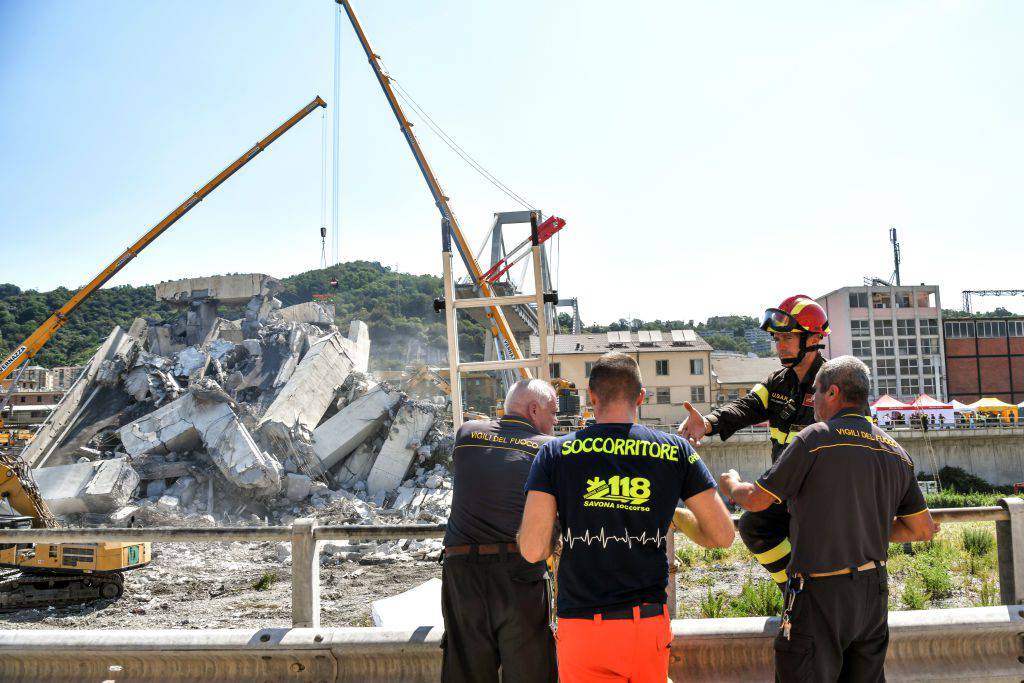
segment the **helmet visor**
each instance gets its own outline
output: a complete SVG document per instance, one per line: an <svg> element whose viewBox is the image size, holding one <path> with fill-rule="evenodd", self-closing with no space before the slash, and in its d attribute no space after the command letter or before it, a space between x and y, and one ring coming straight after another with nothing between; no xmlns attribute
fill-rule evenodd
<svg viewBox="0 0 1024 683"><path fill-rule="evenodd" d="M770 333L785 333L804 330L797 321L788 313L779 309L771 308L765 311L761 326L761 329Z"/></svg>

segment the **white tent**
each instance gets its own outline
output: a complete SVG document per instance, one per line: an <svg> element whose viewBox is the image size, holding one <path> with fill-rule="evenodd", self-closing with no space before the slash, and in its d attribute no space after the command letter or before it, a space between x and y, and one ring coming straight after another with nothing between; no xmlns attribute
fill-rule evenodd
<svg viewBox="0 0 1024 683"><path fill-rule="evenodd" d="M951 402L951 404L955 413L969 413L974 412L968 405L954 399Z"/></svg>
<svg viewBox="0 0 1024 683"><path fill-rule="evenodd" d="M911 408L912 421L918 419L923 415L931 423L940 425L947 424L953 424L955 420L955 409L954 405L939 401L926 394L921 394L910 404Z"/></svg>
<svg viewBox="0 0 1024 683"><path fill-rule="evenodd" d="M885 394L870 405L871 412L879 425L884 425L903 422L911 410L911 406L898 400L887 394Z"/></svg>

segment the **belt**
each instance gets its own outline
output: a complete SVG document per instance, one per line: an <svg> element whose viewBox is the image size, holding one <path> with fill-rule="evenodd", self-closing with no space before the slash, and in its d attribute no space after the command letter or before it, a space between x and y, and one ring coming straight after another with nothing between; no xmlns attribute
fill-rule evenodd
<svg viewBox="0 0 1024 683"><path fill-rule="evenodd" d="M885 561L878 562L870 561L854 569L848 568L829 572L813 573L809 573L804 576L811 578L819 578L843 575L851 574L854 571L860 572L883 567L887 564Z"/></svg>
<svg viewBox="0 0 1024 683"><path fill-rule="evenodd" d="M444 548L444 555L449 556L455 556L474 553L475 552L480 555L490 555L499 554L503 551L510 553L517 554L519 550L516 543L500 543L496 544L465 545L459 546L448 546Z"/></svg>
<svg viewBox="0 0 1024 683"><path fill-rule="evenodd" d="M575 615L566 618L594 619L599 616L601 620L632 620L634 616L633 612L634 608L626 608L621 610L601 611L596 611L590 614ZM652 618L660 616L665 613L665 605L660 603L645 603L639 606L639 618Z"/></svg>

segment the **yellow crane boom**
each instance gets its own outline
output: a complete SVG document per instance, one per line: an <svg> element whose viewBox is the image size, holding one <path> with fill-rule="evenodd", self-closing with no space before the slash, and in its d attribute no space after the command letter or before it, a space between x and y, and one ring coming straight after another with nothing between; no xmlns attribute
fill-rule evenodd
<svg viewBox="0 0 1024 683"><path fill-rule="evenodd" d="M221 184L316 108L327 106L325 101L318 96L228 166L216 176L182 203L115 259L48 319L0 363L0 380L7 378L17 367L32 358L67 321L71 313L86 299L110 279L152 242ZM0 412L4 402L0 401Z"/></svg>
<svg viewBox="0 0 1024 683"><path fill-rule="evenodd" d="M466 267L483 297L494 297L495 293L485 278L469 244L462 232L457 219L449 203L449 198L445 195L412 130L412 125L408 120L390 84L390 78L385 72L380 62L380 57L374 52L349 0L335 0L345 11L397 121L443 219L448 221L459 252ZM523 355L500 306L492 306L485 309L487 317L493 322L492 333L504 340L514 359L522 359ZM527 368L517 368L521 378L528 379L532 376ZM543 315L543 311L538 311L538 315Z"/></svg>

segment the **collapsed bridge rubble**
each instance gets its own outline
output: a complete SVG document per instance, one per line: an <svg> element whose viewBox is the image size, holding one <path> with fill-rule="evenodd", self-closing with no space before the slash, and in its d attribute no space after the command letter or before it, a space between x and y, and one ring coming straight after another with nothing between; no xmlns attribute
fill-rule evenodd
<svg viewBox="0 0 1024 683"><path fill-rule="evenodd" d="M344 334L335 326L333 307L312 301L284 307L276 296L284 289L278 280L260 273L180 280L157 285L157 298L179 308L179 316L169 321L137 319L127 332L116 327L22 455L33 469L42 496L66 522L88 526L165 525L286 524L300 516L315 515L341 523L380 524L446 520L451 502L450 460L453 436L443 401L420 401L369 374L370 336L366 324L353 320ZM355 545L326 552L352 559L366 555L367 563L432 556L440 552L440 540ZM242 317L220 317L224 309Z"/></svg>

